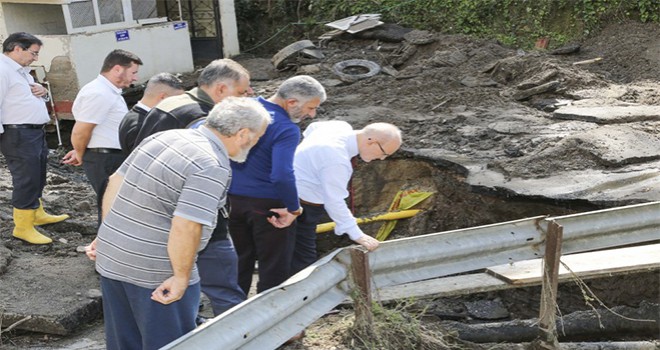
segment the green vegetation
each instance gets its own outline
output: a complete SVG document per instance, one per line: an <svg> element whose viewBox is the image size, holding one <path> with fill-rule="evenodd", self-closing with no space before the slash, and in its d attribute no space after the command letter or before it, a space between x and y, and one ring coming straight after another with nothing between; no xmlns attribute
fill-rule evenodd
<svg viewBox="0 0 660 350"><path fill-rule="evenodd" d="M246 29L241 32L243 41L249 43L259 43L277 32L279 36L298 39L325 30L318 25L355 14L381 13L383 21L409 27L447 33L464 34L486 38L494 38L508 45L530 48L540 38L549 38L552 46L557 46L589 35L608 22L630 20L660 23L660 0L270 0L266 1L252 0L238 0L236 4L240 25Z"/></svg>
<svg viewBox="0 0 660 350"><path fill-rule="evenodd" d="M656 0L493 0L310 0L311 15L319 21L325 21L361 13L380 13L385 21L419 29L426 29L449 33L459 33L483 37L496 38L506 44L528 47L533 45L537 39L547 37L556 45L588 35L609 21L616 20L622 21L628 19L644 22L660 22L660 1Z"/></svg>

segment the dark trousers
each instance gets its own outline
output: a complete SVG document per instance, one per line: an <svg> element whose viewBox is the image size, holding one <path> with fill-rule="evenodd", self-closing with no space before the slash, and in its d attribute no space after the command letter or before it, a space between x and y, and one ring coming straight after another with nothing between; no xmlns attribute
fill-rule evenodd
<svg viewBox="0 0 660 350"><path fill-rule="evenodd" d="M222 240L215 240L209 241L205 249L200 252L197 259L197 265L201 280L201 290L209 299L215 316L219 315L245 300L247 295L238 284L238 257L231 240L227 238Z"/></svg>
<svg viewBox="0 0 660 350"><path fill-rule="evenodd" d="M0 135L0 150L6 159L7 165L12 177L13 190L12 195L12 207L19 209L34 209L39 207L39 201L46 183L46 172L48 149L45 137L45 131L42 129L21 129L5 128L4 133Z"/></svg>
<svg viewBox="0 0 660 350"><path fill-rule="evenodd" d="M247 295L252 282L252 278L256 259L259 263L259 280L257 284L257 293L279 285L289 277L294 241L294 233L287 228L281 229L272 226L267 220L267 212L272 208L282 208L283 204L278 200L253 198L229 195L232 206L229 223L229 231L239 257L238 272L239 285Z"/></svg>
<svg viewBox="0 0 660 350"><path fill-rule="evenodd" d="M104 193L107 186L109 176L113 174L120 166L127 156L119 152L110 154L90 152L88 151L83 154L83 168L90 183L97 197L98 221L99 227L101 222L101 207Z"/></svg>
<svg viewBox="0 0 660 350"><path fill-rule="evenodd" d="M323 206L305 204L301 203L303 210L303 214L298 217L290 229L295 232L295 244L293 257L291 267L291 276L313 263L317 260L316 237L317 239L316 227L326 212Z"/></svg>
<svg viewBox="0 0 660 350"><path fill-rule="evenodd" d="M200 293L199 283L189 286L181 299L177 301L167 305L151 300L152 289L144 288L128 283L101 277L100 279L103 298L103 311L106 342L106 348L110 350L140 350L158 349L164 346L192 330L196 327L195 319L199 305Z"/></svg>

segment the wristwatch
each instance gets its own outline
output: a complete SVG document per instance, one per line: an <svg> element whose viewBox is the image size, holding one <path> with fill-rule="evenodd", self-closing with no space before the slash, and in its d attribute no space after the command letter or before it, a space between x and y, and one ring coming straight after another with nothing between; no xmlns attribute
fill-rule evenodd
<svg viewBox="0 0 660 350"><path fill-rule="evenodd" d="M298 207L300 208L294 211L290 211L289 213L295 216L300 216L303 212L303 207L301 206L302 207Z"/></svg>

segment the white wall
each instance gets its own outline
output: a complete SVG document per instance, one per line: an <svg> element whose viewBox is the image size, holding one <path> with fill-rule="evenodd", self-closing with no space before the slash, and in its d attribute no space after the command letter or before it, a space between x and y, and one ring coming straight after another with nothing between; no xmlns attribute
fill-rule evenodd
<svg viewBox="0 0 660 350"><path fill-rule="evenodd" d="M123 49L134 53L141 58L144 64L139 71L139 82L147 81L151 76L161 72L180 73L190 72L194 69L189 35L186 28L175 30L172 22L128 29L130 40L117 42L114 31L109 31L90 34L77 34L71 35L70 53L80 86L84 85L95 78L99 73L105 56L114 49Z"/></svg>
<svg viewBox="0 0 660 350"><path fill-rule="evenodd" d="M232 0L218 0L219 4L220 18L222 30L223 57L229 58L240 54L240 51L238 39L238 32L235 12L234 1Z"/></svg>
<svg viewBox="0 0 660 350"><path fill-rule="evenodd" d="M7 33L4 15L4 6L7 4L0 3L0 42L4 42L4 41L9 34Z"/></svg>
<svg viewBox="0 0 660 350"><path fill-rule="evenodd" d="M19 32L27 32L35 35L46 34L66 34L67 32L61 5L25 4L5 3L2 7L5 19L5 28L8 33Z"/></svg>

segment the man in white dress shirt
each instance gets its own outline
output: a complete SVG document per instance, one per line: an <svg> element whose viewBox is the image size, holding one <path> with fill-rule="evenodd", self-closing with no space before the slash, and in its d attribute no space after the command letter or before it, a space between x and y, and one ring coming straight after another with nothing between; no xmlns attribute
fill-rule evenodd
<svg viewBox="0 0 660 350"><path fill-rule="evenodd" d="M46 88L35 82L31 75L29 65L37 60L42 44L41 40L28 33L20 32L9 35L3 43L3 55L0 56L0 149L5 158L12 177L13 189L12 196L13 216L15 225L13 236L33 244L51 244L52 239L38 232L34 226L59 222L67 219L69 215L49 215L44 211L41 199L46 180L46 173L48 150L45 135L45 126L50 120L45 103L48 97Z"/></svg>
<svg viewBox="0 0 660 350"><path fill-rule="evenodd" d="M372 252L380 244L376 239L363 233L345 201L349 194L347 187L353 172L351 158L359 155L362 161L383 160L398 150L402 144L401 132L396 126L386 123L373 123L360 130L353 130L351 125L343 121L324 121L310 124L303 134L304 138L296 150L294 158L294 168L298 193L304 213L298 217L292 229L296 231L296 241L292 263L291 274L298 272L317 260L316 243L316 226L321 218L326 212L336 224L335 233L339 235L347 234L349 238Z"/></svg>
<svg viewBox="0 0 660 350"><path fill-rule="evenodd" d="M66 154L62 163L78 166L82 165L89 180L97 196L98 212L98 219L100 225L102 198L109 176L117 170L127 156L123 153L120 145L118 131L120 123L128 111L127 105L121 94L123 88L128 87L138 79L138 67L143 64L139 57L132 53L121 49L116 49L109 53L104 60L100 75L81 89L75 99L72 108L72 113L76 121L72 130L71 139L73 150Z"/></svg>

